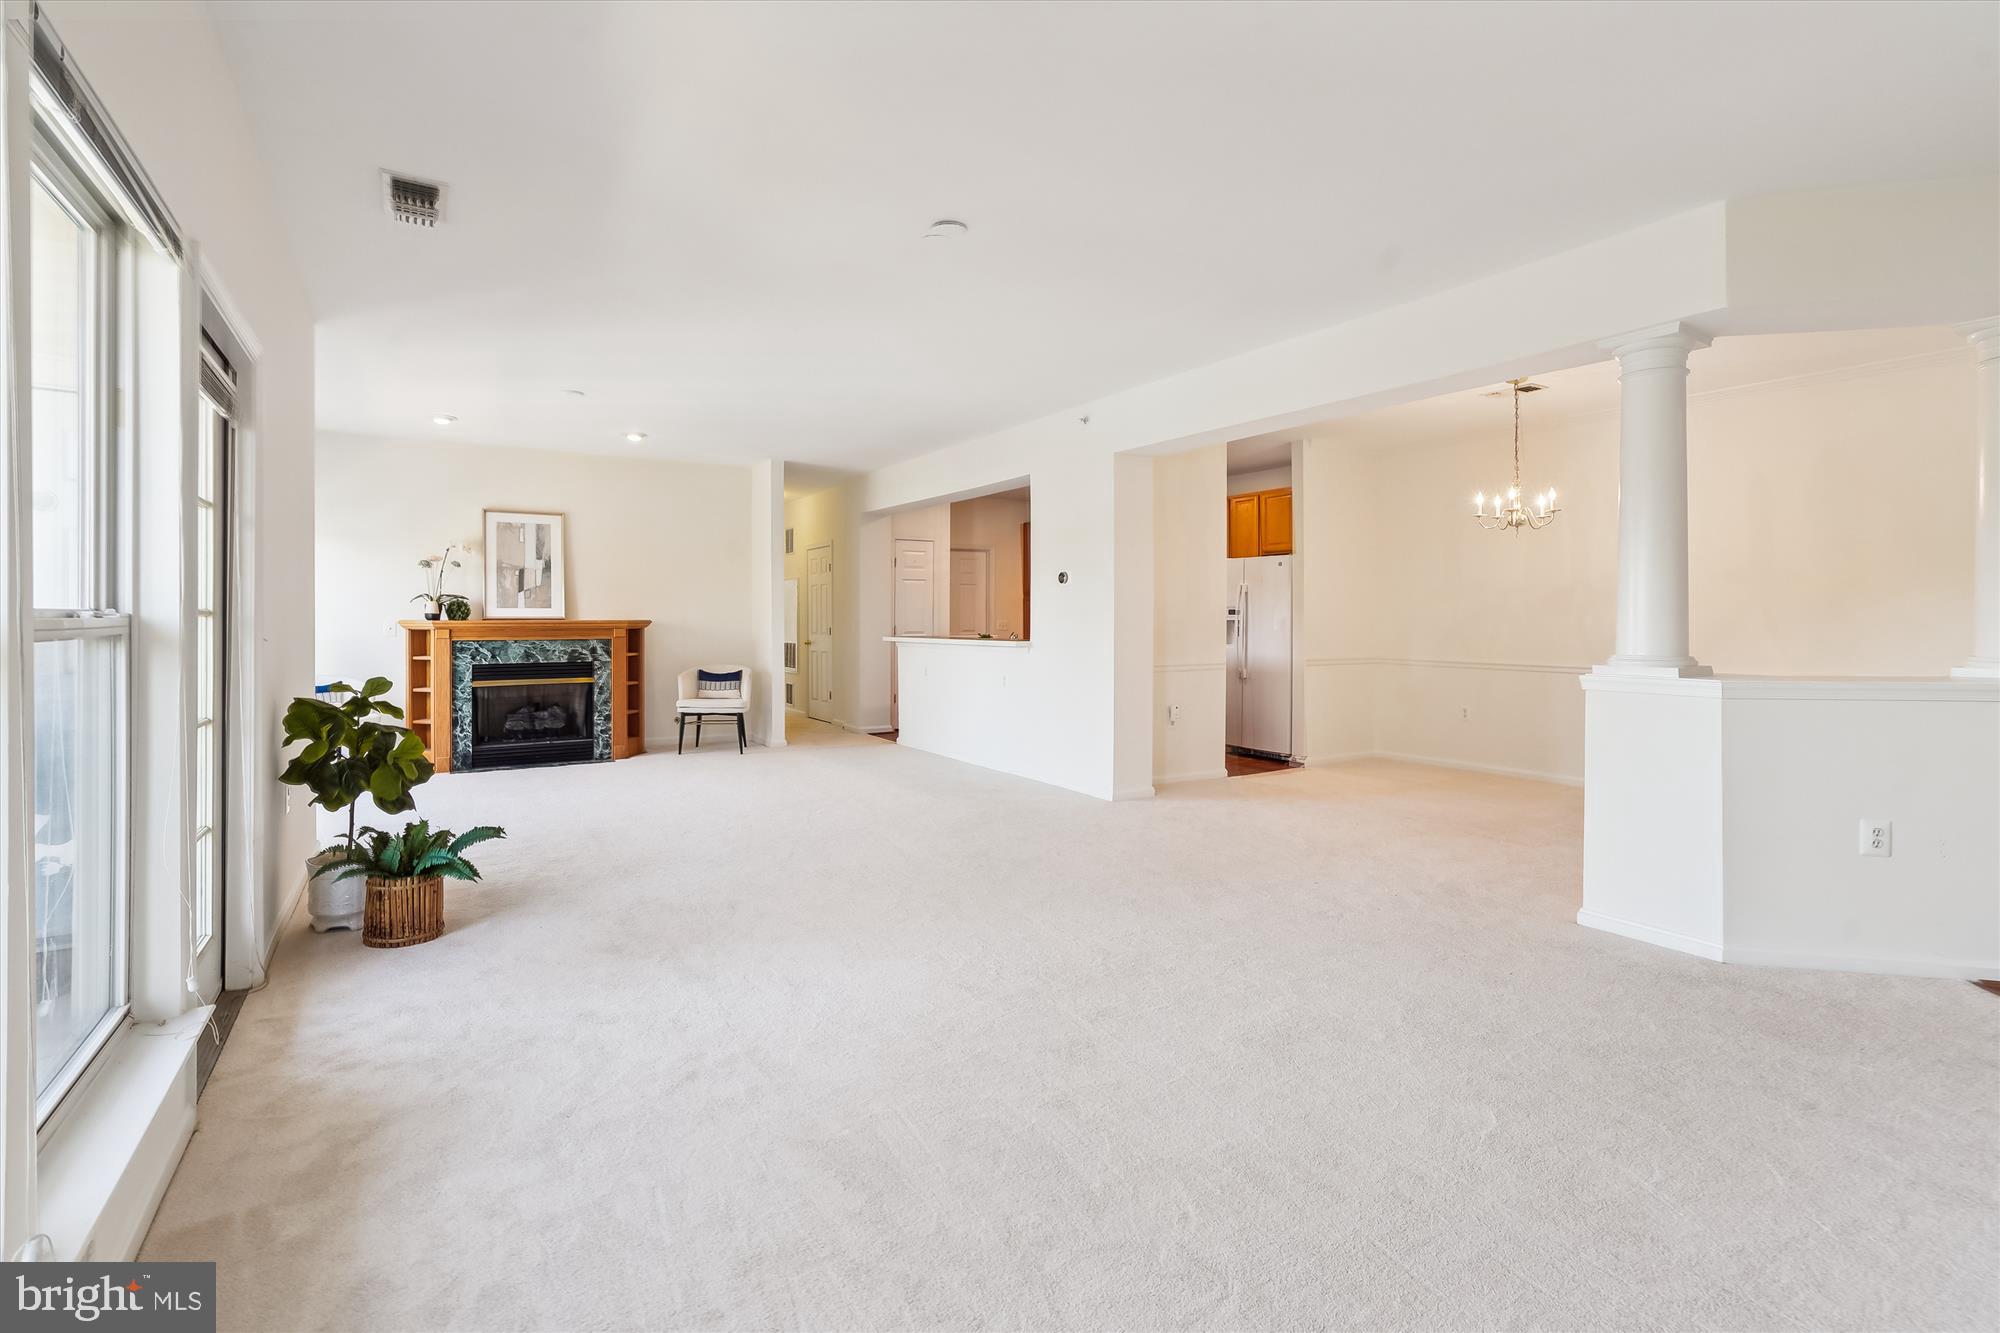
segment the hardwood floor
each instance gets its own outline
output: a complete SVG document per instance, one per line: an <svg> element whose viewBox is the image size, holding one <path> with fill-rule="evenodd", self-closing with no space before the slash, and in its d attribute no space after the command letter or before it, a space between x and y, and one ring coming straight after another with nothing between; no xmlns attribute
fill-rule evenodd
<svg viewBox="0 0 2000 1333"><path fill-rule="evenodd" d="M1229 751L1225 751L1225 767L1228 776L1234 777L1284 771L1303 766L1291 761L1272 759Z"/></svg>

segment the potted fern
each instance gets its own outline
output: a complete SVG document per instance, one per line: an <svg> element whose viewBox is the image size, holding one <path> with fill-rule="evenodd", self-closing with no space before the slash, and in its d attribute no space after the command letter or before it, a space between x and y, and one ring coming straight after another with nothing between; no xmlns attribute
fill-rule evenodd
<svg viewBox="0 0 2000 1333"><path fill-rule="evenodd" d="M394 948L424 943L437 938L443 931L443 883L446 878L477 882L480 873L464 856L466 849L485 841L506 837L503 828L482 825L459 835L445 829L432 830L427 820L417 820L395 833L364 826L357 837L328 847L320 854L326 860L319 873L331 875L335 881L365 877L367 893L364 909L363 942L367 947Z"/></svg>

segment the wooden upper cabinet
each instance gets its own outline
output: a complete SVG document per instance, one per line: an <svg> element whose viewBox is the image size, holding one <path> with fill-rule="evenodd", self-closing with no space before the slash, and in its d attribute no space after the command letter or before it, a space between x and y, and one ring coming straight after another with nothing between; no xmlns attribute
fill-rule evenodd
<svg viewBox="0 0 2000 1333"><path fill-rule="evenodd" d="M1230 559L1292 554L1292 492L1288 487L1228 497L1227 555Z"/></svg>
<svg viewBox="0 0 2000 1333"><path fill-rule="evenodd" d="M1258 554L1263 555L1290 555L1292 548L1292 492L1288 489L1263 492L1258 494L1260 527Z"/></svg>
<svg viewBox="0 0 2000 1333"><path fill-rule="evenodd" d="M1259 497L1255 493L1229 497L1228 504L1227 548L1229 559L1253 557L1260 553Z"/></svg>

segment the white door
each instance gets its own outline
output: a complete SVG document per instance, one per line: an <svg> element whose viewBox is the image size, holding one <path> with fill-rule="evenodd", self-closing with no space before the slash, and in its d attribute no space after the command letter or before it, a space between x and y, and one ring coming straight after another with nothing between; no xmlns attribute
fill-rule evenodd
<svg viewBox="0 0 2000 1333"><path fill-rule="evenodd" d="M807 595L806 664L808 680L808 716L822 720L833 721L833 547L828 544L809 548L807 552Z"/></svg>
<svg viewBox="0 0 2000 1333"><path fill-rule="evenodd" d="M951 630L952 635L976 635L991 633L992 606L991 591L991 552L984 549L956 549L952 551Z"/></svg>
<svg viewBox="0 0 2000 1333"><path fill-rule="evenodd" d="M936 633L934 621L934 564L933 542L927 539L897 539L894 545L895 605L895 633L901 635L932 635Z"/></svg>

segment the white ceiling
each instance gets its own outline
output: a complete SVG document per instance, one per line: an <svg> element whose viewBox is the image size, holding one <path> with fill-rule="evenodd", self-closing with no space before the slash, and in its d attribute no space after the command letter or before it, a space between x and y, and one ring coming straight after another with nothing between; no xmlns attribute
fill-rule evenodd
<svg viewBox="0 0 2000 1333"><path fill-rule="evenodd" d="M1916 328L1891 330L1725 337L1690 356L1688 388L1692 396L1943 356L1972 357L1966 340L1950 328ZM1373 446L1397 446L1449 440L1488 431L1504 436L1512 429L1508 385L1501 383L1389 407L1291 431L1249 437L1229 444L1230 471L1237 471L1237 458L1255 458L1288 449L1289 442L1320 433ZM1591 416L1615 416L1619 406L1618 369L1615 359L1528 377L1543 390L1523 397L1523 429Z"/></svg>
<svg viewBox="0 0 2000 1333"><path fill-rule="evenodd" d="M321 428L402 437L433 433L432 415L455 414L454 439L731 461L775 456L830 469L875 466L1415 297L1707 201L1772 190L1992 172L2000 165L2000 41L1989 5L1430 5L242 3L211 5L316 306ZM381 209L377 171L384 166L448 183L449 224L431 233L390 223ZM921 239L936 217L964 218L972 231L956 242Z"/></svg>

